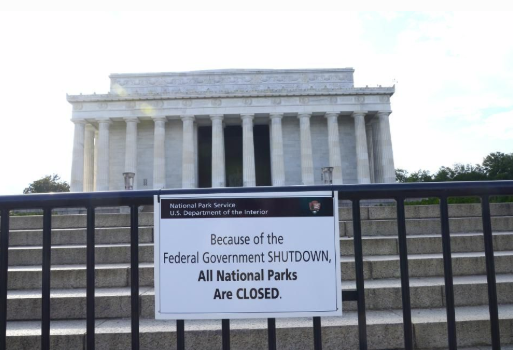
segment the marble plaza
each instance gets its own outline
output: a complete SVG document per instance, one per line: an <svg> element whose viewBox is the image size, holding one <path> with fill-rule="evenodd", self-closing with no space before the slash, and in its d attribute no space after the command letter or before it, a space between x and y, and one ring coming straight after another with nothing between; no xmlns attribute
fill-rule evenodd
<svg viewBox="0 0 513 350"><path fill-rule="evenodd" d="M354 87L353 68L340 69L258 70L217 70L169 73L116 74L110 75L110 91L106 94L68 95L67 100L73 106L72 121L75 125L72 163L71 190L75 192L119 190L125 189L124 174L135 174L133 189L143 189L241 186L321 184L321 167L333 166L333 183L340 184L396 182L389 119L391 111L390 98L394 92L394 87Z"/></svg>

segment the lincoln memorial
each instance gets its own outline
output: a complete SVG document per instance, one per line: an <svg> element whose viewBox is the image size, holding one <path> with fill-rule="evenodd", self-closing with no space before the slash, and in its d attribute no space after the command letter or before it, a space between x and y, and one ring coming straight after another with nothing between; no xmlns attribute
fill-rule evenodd
<svg viewBox="0 0 513 350"><path fill-rule="evenodd" d="M338 69L307 69L267 70L251 69L217 70L165 73L111 74L110 79L110 90L107 94L68 95L67 99L73 110L74 135L71 177L71 192L125 190L125 177L132 179L134 189L302 185L322 184L321 171L322 167L333 167L333 184L378 183L396 182L389 119L391 113L390 98L394 92L394 87L354 87L353 68Z"/></svg>

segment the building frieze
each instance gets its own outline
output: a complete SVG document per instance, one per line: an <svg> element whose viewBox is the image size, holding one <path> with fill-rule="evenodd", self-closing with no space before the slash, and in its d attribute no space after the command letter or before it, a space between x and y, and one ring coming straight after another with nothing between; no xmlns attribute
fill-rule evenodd
<svg viewBox="0 0 513 350"><path fill-rule="evenodd" d="M373 87L351 88L346 88L339 90L334 90L328 89L325 91L313 92L291 93L274 92L255 94L248 94L244 93L238 94L232 94L228 96L214 95L203 95L199 94L187 95L178 95L166 93L136 93L120 95L109 93L105 94L71 95L67 95L67 101L71 103L80 102L92 102L96 101L100 102L119 101L154 100L175 100L196 99L213 98L211 99L236 98L247 97L247 104L251 104L251 98L268 97L286 97L303 96L307 98L310 96L334 96L335 99L337 95L386 95L389 97L395 93L395 86L390 87Z"/></svg>
<svg viewBox="0 0 513 350"><path fill-rule="evenodd" d="M390 110L390 94L368 94L364 95L343 95L333 96L329 95L317 96L301 96L218 98L188 99L146 99L130 100L122 99L72 102L74 118L89 118L93 117L120 118L128 116L143 117L149 117L159 115L165 116L186 114L203 115L221 114L262 113L281 112L285 113L338 111L343 112L350 112L356 110Z"/></svg>
<svg viewBox="0 0 513 350"><path fill-rule="evenodd" d="M330 90L338 90L354 87L353 74L354 70L350 68L343 69L289 70L218 70L172 73L114 74L110 75L111 83L110 93L117 95L124 95L136 93L143 94L159 93L179 96L194 95L206 96L213 95L223 96L237 94L288 93L316 92Z"/></svg>

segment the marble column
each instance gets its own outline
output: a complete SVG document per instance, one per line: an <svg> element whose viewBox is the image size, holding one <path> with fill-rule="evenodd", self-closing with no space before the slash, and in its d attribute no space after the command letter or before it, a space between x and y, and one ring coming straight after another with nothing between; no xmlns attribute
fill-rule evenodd
<svg viewBox="0 0 513 350"><path fill-rule="evenodd" d="M226 176L225 173L225 153L224 140L223 119L223 115L222 114L218 115L210 115L212 122L212 187L225 187Z"/></svg>
<svg viewBox="0 0 513 350"><path fill-rule="evenodd" d="M381 141L379 123L376 116L371 122L372 132L373 145L374 165L374 177L375 183L383 183L383 169L381 151L381 147L380 145Z"/></svg>
<svg viewBox="0 0 513 350"><path fill-rule="evenodd" d="M97 191L109 191L109 185L110 161L109 157L110 149L109 151L110 143L110 126L111 122L107 119L98 120L99 126L98 149L97 172L97 180L96 187Z"/></svg>
<svg viewBox="0 0 513 350"><path fill-rule="evenodd" d="M196 182L196 178L194 150L194 116L190 115L185 115L181 117L183 124L183 132L182 159L182 188L195 188Z"/></svg>
<svg viewBox="0 0 513 350"><path fill-rule="evenodd" d="M70 189L71 192L82 192L84 189L84 148L85 126L85 121L79 120L71 120L74 124L74 139L73 143L72 164L71 174Z"/></svg>
<svg viewBox="0 0 513 350"><path fill-rule="evenodd" d="M285 184L284 154L283 147L283 142L282 123L283 113L270 113L271 125L270 135L271 137L271 164L272 182L273 186L284 186Z"/></svg>
<svg viewBox="0 0 513 350"><path fill-rule="evenodd" d="M256 186L255 163L254 147L253 128L253 122L254 114L241 114L243 130L243 187L252 187Z"/></svg>
<svg viewBox="0 0 513 350"><path fill-rule="evenodd" d="M198 126L197 122L194 122L193 127L193 131L194 159L195 178L195 182L194 186L196 189L199 185L199 168L198 161L199 163L198 144Z"/></svg>
<svg viewBox="0 0 513 350"><path fill-rule="evenodd" d="M137 167L137 125L140 121L136 118L125 118L126 124L126 131L125 154L125 165L124 172L130 172L135 174ZM134 178L134 189L136 189L136 182Z"/></svg>
<svg viewBox="0 0 513 350"><path fill-rule="evenodd" d="M390 111L381 111L377 113L379 126L380 142L381 158L382 162L383 182L386 183L393 183L396 181L395 172L392 144L391 137L389 119Z"/></svg>
<svg viewBox="0 0 513 350"><path fill-rule="evenodd" d="M374 156L373 147L374 149L373 141L373 137L372 126L370 123L366 125L367 148L368 152L369 168L370 181L371 183L375 183L374 168Z"/></svg>
<svg viewBox="0 0 513 350"><path fill-rule="evenodd" d="M153 117L154 125L154 150L153 187L155 189L161 189L166 187L165 156L165 129L166 117Z"/></svg>
<svg viewBox="0 0 513 350"><path fill-rule="evenodd" d="M326 113L328 137L329 159L329 166L333 168L333 172L332 176L333 184L343 184L343 179L341 159L340 148L339 134L338 119L338 113Z"/></svg>
<svg viewBox="0 0 513 350"><path fill-rule="evenodd" d="M370 183L369 165L367 144L365 124L365 116L366 112L358 111L353 113L354 122L355 130L356 152L357 174L357 179L358 183L362 184L366 184Z"/></svg>
<svg viewBox="0 0 513 350"><path fill-rule="evenodd" d="M98 160L98 156L99 136L99 131L97 130L95 130L94 136L95 140L94 149L94 172L93 177L94 175L93 184L93 191L97 191L97 178Z"/></svg>
<svg viewBox="0 0 513 350"><path fill-rule="evenodd" d="M87 124L85 129L84 152L84 192L90 192L94 191L94 167L95 159L94 155L95 151L95 136L96 130L91 124Z"/></svg>
<svg viewBox="0 0 513 350"><path fill-rule="evenodd" d="M313 161L312 144L311 140L310 121L311 114L302 113L297 116L300 122L300 137L301 159L301 165L302 185L313 185L314 183Z"/></svg>

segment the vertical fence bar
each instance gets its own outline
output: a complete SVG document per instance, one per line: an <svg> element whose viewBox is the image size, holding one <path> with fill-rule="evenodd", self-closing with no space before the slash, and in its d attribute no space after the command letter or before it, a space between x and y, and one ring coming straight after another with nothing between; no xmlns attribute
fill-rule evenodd
<svg viewBox="0 0 513 350"><path fill-rule="evenodd" d="M271 350L276 350L276 325L275 318L268 318L268 349Z"/></svg>
<svg viewBox="0 0 513 350"><path fill-rule="evenodd" d="M482 216L484 239L487 275L488 295L490 319L491 325L491 330L492 350L500 350L501 347L500 342L500 333L498 311L498 304L496 286L496 280L494 258L493 238L492 233L490 208L488 196L483 196L481 205L482 207Z"/></svg>
<svg viewBox="0 0 513 350"><path fill-rule="evenodd" d="M449 350L457 350L457 341L454 298L453 281L450 234L447 197L440 197L440 203L441 227L442 235L443 257L444 265L445 293L447 316L448 340Z"/></svg>
<svg viewBox="0 0 513 350"><path fill-rule="evenodd" d="M184 324L184 320L178 320L176 321L177 343L177 350L185 350L185 335Z"/></svg>
<svg viewBox="0 0 513 350"><path fill-rule="evenodd" d="M130 206L131 244L131 316L132 350L139 350L139 254L138 246L139 242L138 235L138 205L134 204Z"/></svg>
<svg viewBox="0 0 513 350"><path fill-rule="evenodd" d="M313 321L314 341L314 350L322 350L322 343L321 324L321 318L319 317L313 317Z"/></svg>
<svg viewBox="0 0 513 350"><path fill-rule="evenodd" d="M42 313L41 336L41 350L50 350L50 288L51 266L51 216L52 210L46 206L43 210L43 231L42 264Z"/></svg>
<svg viewBox="0 0 513 350"><path fill-rule="evenodd" d="M87 207L87 269L86 267L87 274L87 289L86 293L87 313L87 331L86 342L88 350L95 350L95 208L90 206L91 207Z"/></svg>
<svg viewBox="0 0 513 350"><path fill-rule="evenodd" d="M228 319L223 319L222 322L222 349L225 350L230 350L230 320Z"/></svg>
<svg viewBox="0 0 513 350"><path fill-rule="evenodd" d="M360 350L367 350L366 314L365 303L364 277L363 258L362 238L361 233L360 201L357 198L352 201L352 211L354 243L355 261L355 268L357 295L358 321L359 340Z"/></svg>
<svg viewBox="0 0 513 350"><path fill-rule="evenodd" d="M413 349L413 340L412 325L411 312L410 291L409 280L408 257L406 231L404 198L398 198L397 203L398 238L399 246L401 281L402 302L403 314L404 338L405 349Z"/></svg>
<svg viewBox="0 0 513 350"><path fill-rule="evenodd" d="M9 210L5 208L1 210L0 242L0 349L7 349L6 339L7 313L7 300L8 278L8 256L9 234Z"/></svg>

